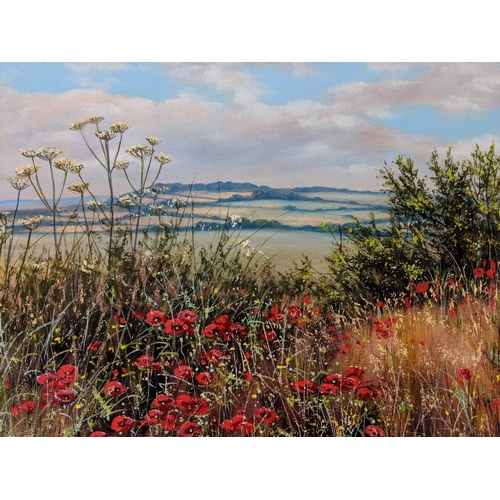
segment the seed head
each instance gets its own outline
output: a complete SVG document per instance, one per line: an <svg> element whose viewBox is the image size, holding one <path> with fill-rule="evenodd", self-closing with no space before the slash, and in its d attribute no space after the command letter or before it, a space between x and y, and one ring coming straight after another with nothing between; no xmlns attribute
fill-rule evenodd
<svg viewBox="0 0 500 500"><path fill-rule="evenodd" d="M53 147L49 147L47 148L43 148L38 150L37 152L37 156L42 159L49 161L51 160L62 153L62 151L57 149Z"/></svg>
<svg viewBox="0 0 500 500"><path fill-rule="evenodd" d="M156 154L155 159L162 165L167 164L171 162L172 160L171 156L163 153L161 153L157 155Z"/></svg>
<svg viewBox="0 0 500 500"><path fill-rule="evenodd" d="M86 120L82 120L80 121L74 122L69 124L68 127L70 130L75 131L80 131L84 129L85 127L89 122Z"/></svg>
<svg viewBox="0 0 500 500"><path fill-rule="evenodd" d="M71 184L73 185L68 186L68 190L69 190L75 193L82 194L87 190L89 186L89 182L79 182L81 181Z"/></svg>
<svg viewBox="0 0 500 500"><path fill-rule="evenodd" d="M19 149L20 154L21 154L25 157L29 158L33 158L37 156L38 152L37 150L26 148L21 148L23 149Z"/></svg>
<svg viewBox="0 0 500 500"><path fill-rule="evenodd" d="M13 178L8 178L7 180L16 190L20 191L25 189L29 187L30 183L28 179L21 177L17 177Z"/></svg>
<svg viewBox="0 0 500 500"><path fill-rule="evenodd" d="M93 117L89 117L86 121L89 123L97 125L99 123L104 120L104 117L98 116L91 116Z"/></svg>
<svg viewBox="0 0 500 500"><path fill-rule="evenodd" d="M17 168L15 171L18 177L30 177L38 171L41 167L41 166L37 164L35 165L31 164L26 166Z"/></svg>
<svg viewBox="0 0 500 500"><path fill-rule="evenodd" d="M148 157L152 155L152 151L149 147L145 146L137 145L126 150L127 153L136 158L141 159Z"/></svg>
<svg viewBox="0 0 500 500"><path fill-rule="evenodd" d="M152 146L158 145L161 142L159 138L155 137L150 137L146 138L146 141Z"/></svg>
<svg viewBox="0 0 500 500"><path fill-rule="evenodd" d="M101 140L103 140L108 141L112 139L116 136L116 132L112 130L102 130L104 131L95 132L95 135Z"/></svg>
<svg viewBox="0 0 500 500"><path fill-rule="evenodd" d="M123 133L128 129L130 128L128 124L125 122L119 122L115 124L113 124L110 128L110 130L116 133Z"/></svg>
<svg viewBox="0 0 500 500"><path fill-rule="evenodd" d="M124 170L125 169L129 166L129 162L125 160L119 160L114 163L114 169Z"/></svg>
<svg viewBox="0 0 500 500"><path fill-rule="evenodd" d="M44 219L45 218L42 214L38 216L26 217L22 219L20 221L23 226L30 231L36 230Z"/></svg>

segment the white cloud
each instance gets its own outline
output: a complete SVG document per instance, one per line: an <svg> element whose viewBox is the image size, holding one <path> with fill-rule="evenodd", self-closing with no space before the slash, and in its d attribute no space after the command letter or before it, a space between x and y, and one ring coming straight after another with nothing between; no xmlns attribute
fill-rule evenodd
<svg viewBox="0 0 500 500"><path fill-rule="evenodd" d="M132 64L120 62L77 62L73 63L65 63L65 66L71 70L76 73L106 72L121 72L129 70Z"/></svg>

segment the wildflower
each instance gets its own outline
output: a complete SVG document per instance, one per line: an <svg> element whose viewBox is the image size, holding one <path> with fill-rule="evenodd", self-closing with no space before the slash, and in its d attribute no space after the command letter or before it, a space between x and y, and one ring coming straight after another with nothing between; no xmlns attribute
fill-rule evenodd
<svg viewBox="0 0 500 500"><path fill-rule="evenodd" d="M50 161L57 156L63 153L62 152L62 151L57 149L53 147L49 147L37 150L37 155L38 157L47 161Z"/></svg>
<svg viewBox="0 0 500 500"><path fill-rule="evenodd" d="M485 270L482 268L476 268L472 271L474 275L474 276L478 278L482 277L485 273Z"/></svg>
<svg viewBox="0 0 500 500"><path fill-rule="evenodd" d="M156 425L161 423L162 412L161 411L156 409L153 409L148 411L148 413L145 417L145 421L146 421L148 425Z"/></svg>
<svg viewBox="0 0 500 500"><path fill-rule="evenodd" d="M148 325L153 326L163 326L167 320L167 316L165 312L158 310L154 310L147 313L145 321Z"/></svg>
<svg viewBox="0 0 500 500"><path fill-rule="evenodd" d="M370 425L365 428L365 434L370 437L384 437L384 432L382 428L376 425Z"/></svg>
<svg viewBox="0 0 500 500"><path fill-rule="evenodd" d="M472 378L472 374L469 369L465 368L464 368L457 370L456 374L457 376L456 381L459 383L463 383L463 380L469 380Z"/></svg>
<svg viewBox="0 0 500 500"><path fill-rule="evenodd" d="M69 130L75 131L79 131L83 130L88 123L89 123L88 120L80 120L80 121L69 123L68 126Z"/></svg>
<svg viewBox="0 0 500 500"><path fill-rule="evenodd" d="M245 328L241 325L236 323L231 323L228 330L229 337L225 338L225 340L230 340L230 338L235 339L240 339L244 338L247 334L247 332Z"/></svg>
<svg viewBox="0 0 500 500"><path fill-rule="evenodd" d="M146 354L139 356L135 362L136 366L140 369L147 369L152 367L154 359L153 356L150 356Z"/></svg>
<svg viewBox="0 0 500 500"><path fill-rule="evenodd" d="M116 202L119 207L126 209L128 209L136 204L135 203L133 196L132 198L129 194L125 194L127 195L120 196L117 200Z"/></svg>
<svg viewBox="0 0 500 500"><path fill-rule="evenodd" d="M167 155L163 153L159 153L161 154L155 155L155 159L162 165L172 162L172 159L170 155Z"/></svg>
<svg viewBox="0 0 500 500"><path fill-rule="evenodd" d="M490 407L494 410L500 410L500 400L490 401Z"/></svg>
<svg viewBox="0 0 500 500"><path fill-rule="evenodd" d="M123 133L128 129L130 128L128 124L125 122L118 122L115 124L111 125L110 130L114 133Z"/></svg>
<svg viewBox="0 0 500 500"><path fill-rule="evenodd" d="M112 140L116 135L116 134L117 133L112 130L104 130L100 131L95 131L94 133L98 139L106 141Z"/></svg>
<svg viewBox="0 0 500 500"><path fill-rule="evenodd" d="M340 375L334 374L330 374L326 375L323 381L326 384L331 384L340 387L342 382L342 378Z"/></svg>
<svg viewBox="0 0 500 500"><path fill-rule="evenodd" d="M116 160L113 166L114 169L124 170L129 166L129 162L125 160Z"/></svg>
<svg viewBox="0 0 500 500"><path fill-rule="evenodd" d="M196 381L201 385L209 385L213 380L213 376L211 373L207 372L201 372L196 375Z"/></svg>
<svg viewBox="0 0 500 500"><path fill-rule="evenodd" d="M19 408L22 412L29 413L27 414L34 412L36 409L37 404L36 401L32 400L27 400L22 403L19 407Z"/></svg>
<svg viewBox="0 0 500 500"><path fill-rule="evenodd" d="M255 419L261 422L266 424L270 424L274 422L276 419L276 413L272 410L266 407L258 407L255 411L255 416L254 414Z"/></svg>
<svg viewBox="0 0 500 500"><path fill-rule="evenodd" d="M82 194L87 190L89 186L89 182L76 182L69 186L68 185L68 190L69 190L75 193Z"/></svg>
<svg viewBox="0 0 500 500"><path fill-rule="evenodd" d="M35 216L22 218L20 222L24 227L30 231L34 231L38 228L45 217L42 215L38 215L40 216Z"/></svg>
<svg viewBox="0 0 500 500"><path fill-rule="evenodd" d="M152 151L149 147L145 146L137 145L135 146L131 146L133 147L127 149L126 152L135 158L139 159L143 159L148 157L152 155Z"/></svg>
<svg viewBox="0 0 500 500"><path fill-rule="evenodd" d="M65 383L69 383L73 382L76 378L78 374L78 371L76 366L68 364L67 364L60 367L57 373L58 379L60 381Z"/></svg>
<svg viewBox="0 0 500 500"><path fill-rule="evenodd" d="M182 437L197 437L201 435L202 433L202 427L198 424L195 422L189 421L185 421L181 426L179 430L179 434L178 435Z"/></svg>
<svg viewBox="0 0 500 500"><path fill-rule="evenodd" d="M31 164L33 165L29 165L22 167L20 167L15 170L17 176L20 177L30 177L38 171L41 167L40 165L36 164Z"/></svg>
<svg viewBox="0 0 500 500"><path fill-rule="evenodd" d="M173 397L165 395L166 394L160 394L155 398L151 404L157 408L163 413L165 413L173 409L175 404L175 400Z"/></svg>
<svg viewBox="0 0 500 500"><path fill-rule="evenodd" d="M290 317L295 318L293 319L301 318L302 316L302 314L300 310L297 306L290 306L289 305L288 310Z"/></svg>
<svg viewBox="0 0 500 500"><path fill-rule="evenodd" d="M357 367L351 367L346 370L342 374L344 378L354 377L360 379L364 378L363 377L365 372L361 369Z"/></svg>
<svg viewBox="0 0 500 500"><path fill-rule="evenodd" d="M99 201L95 200L90 200L92 201L87 202L87 208L93 212L95 212L99 210L103 205L103 203Z"/></svg>
<svg viewBox="0 0 500 500"><path fill-rule="evenodd" d="M104 120L104 117L98 116L92 116L85 120L89 123L97 125L99 123Z"/></svg>
<svg viewBox="0 0 500 500"><path fill-rule="evenodd" d="M37 150L26 148L22 148L20 149L19 150L20 154L28 158L33 158L37 156L38 152Z"/></svg>
<svg viewBox="0 0 500 500"><path fill-rule="evenodd" d="M225 355L222 351L216 349L212 349L201 356L200 359L201 364L205 366L207 363L211 363L212 365L216 366L224 361L229 359L229 356Z"/></svg>
<svg viewBox="0 0 500 500"><path fill-rule="evenodd" d="M55 398L64 403L68 403L74 400L76 396L76 395L73 391L65 389L59 389L59 390L55 392Z"/></svg>
<svg viewBox="0 0 500 500"><path fill-rule="evenodd" d="M280 313L279 314L279 310L276 306L272 308L271 309L271 316L269 316L269 321L274 322L279 322L283 320L284 319L284 315Z"/></svg>
<svg viewBox="0 0 500 500"><path fill-rule="evenodd" d="M19 191L23 190L29 187L30 183L26 178L22 177L18 177L14 178L8 178L7 180L12 187Z"/></svg>
<svg viewBox="0 0 500 500"><path fill-rule="evenodd" d="M155 137L147 137L146 140L151 146L153 146L157 145L161 142L159 138Z"/></svg>
<svg viewBox="0 0 500 500"><path fill-rule="evenodd" d="M94 431L88 436L91 437L106 437L108 436L105 432L101 431Z"/></svg>
<svg viewBox="0 0 500 500"><path fill-rule="evenodd" d="M187 394L182 394L176 399L175 404L183 413L191 415L203 415L209 413L209 407L206 401L199 397L192 397Z"/></svg>
<svg viewBox="0 0 500 500"><path fill-rule="evenodd" d="M373 391L370 389L366 387L358 387L355 393L358 398L362 400L369 400L373 399L374 395Z"/></svg>
<svg viewBox="0 0 500 500"><path fill-rule="evenodd" d="M277 338L277 334L273 331L264 331L266 332L262 332L261 336L264 340L268 341L272 341L276 339Z"/></svg>
<svg viewBox="0 0 500 500"><path fill-rule="evenodd" d="M187 310L183 310L176 315L176 319L178 319L187 323L192 324L198 319L199 315L191 311Z"/></svg>
<svg viewBox="0 0 500 500"><path fill-rule="evenodd" d="M234 417L230 420L224 421L220 426L229 433L236 432L246 435L250 434L254 431L254 427L252 423L248 421L245 415L239 414Z"/></svg>
<svg viewBox="0 0 500 500"><path fill-rule="evenodd" d="M241 378L247 381L247 382L251 382L253 379L253 377L251 373L247 372L242 372L241 374Z"/></svg>
<svg viewBox="0 0 500 500"><path fill-rule="evenodd" d="M316 390L315 386L313 382L308 380L301 380L299 381L295 381L292 386L293 390L302 394L308 394L315 391Z"/></svg>
<svg viewBox="0 0 500 500"><path fill-rule="evenodd" d="M101 393L105 394L109 396L118 396L124 393L125 392L125 388L120 382L114 381L112 381L107 383L101 391Z"/></svg>
<svg viewBox="0 0 500 500"><path fill-rule="evenodd" d="M127 416L118 416L113 419L110 428L117 433L123 434L127 433L133 427L134 423L133 419Z"/></svg>
<svg viewBox="0 0 500 500"><path fill-rule="evenodd" d="M318 387L318 391L320 394L327 395L334 395L338 393L339 389L340 388L336 385L327 383L323 383Z"/></svg>
<svg viewBox="0 0 500 500"><path fill-rule="evenodd" d="M43 386L48 389L53 387L57 378L56 374L50 373L43 373L37 377L37 382L38 384Z"/></svg>
<svg viewBox="0 0 500 500"><path fill-rule="evenodd" d="M429 282L427 281L416 284L414 282L413 285L418 293L424 294L428 291L429 287Z"/></svg>
<svg viewBox="0 0 500 500"><path fill-rule="evenodd" d="M190 380L194 377L194 372L193 368L187 365L181 365L174 369L174 375L179 378L182 379L186 380Z"/></svg>
<svg viewBox="0 0 500 500"><path fill-rule="evenodd" d="M180 335L185 333L190 335L194 334L194 329L191 324L181 319L176 318L172 320L167 320L165 323L164 334L173 336Z"/></svg>
<svg viewBox="0 0 500 500"><path fill-rule="evenodd" d="M356 388L359 384L360 383L360 379L355 377L349 377L343 380L342 379L341 387L343 390L347 390L349 391Z"/></svg>
<svg viewBox="0 0 500 500"><path fill-rule="evenodd" d="M486 275L491 279L493 279L495 275L495 270L493 269L489 269L486 271Z"/></svg>

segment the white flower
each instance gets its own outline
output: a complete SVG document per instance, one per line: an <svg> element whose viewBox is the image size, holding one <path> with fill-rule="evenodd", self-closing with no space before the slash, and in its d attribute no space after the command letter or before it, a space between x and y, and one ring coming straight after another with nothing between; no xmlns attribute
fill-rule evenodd
<svg viewBox="0 0 500 500"><path fill-rule="evenodd" d="M28 179L21 177L18 177L14 178L8 178L7 180L16 190L20 191L25 189L29 187L30 183Z"/></svg>
<svg viewBox="0 0 500 500"><path fill-rule="evenodd" d="M98 116L94 116L90 117L86 120L89 123L98 125L97 124L104 120L104 117Z"/></svg>
<svg viewBox="0 0 500 500"><path fill-rule="evenodd" d="M171 156L163 153L161 153L157 155L156 154L155 159L162 165L167 164L171 162L172 160Z"/></svg>
<svg viewBox="0 0 500 500"><path fill-rule="evenodd" d="M148 147L146 146L136 145L126 150L127 153L136 158L141 159L148 157L152 155L152 150Z"/></svg>
<svg viewBox="0 0 500 500"><path fill-rule="evenodd" d="M118 122L118 123L111 125L110 130L115 133L123 133L128 129L130 128L128 124L125 122Z"/></svg>
<svg viewBox="0 0 500 500"><path fill-rule="evenodd" d="M62 151L57 149L53 147L46 147L48 148L43 148L38 150L37 152L37 156L42 159L49 161L51 160L62 153Z"/></svg>
<svg viewBox="0 0 500 500"><path fill-rule="evenodd" d="M45 218L42 214L38 216L26 217L22 219L20 221L23 226L30 231L36 230L44 219Z"/></svg>
<svg viewBox="0 0 500 500"><path fill-rule="evenodd" d="M69 186L68 185L68 190L79 194L83 194L87 189L88 191L89 183L90 182L76 182Z"/></svg>
<svg viewBox="0 0 500 500"><path fill-rule="evenodd" d="M26 166L17 168L15 171L18 177L30 177L38 171L41 167L40 165L35 165L31 164Z"/></svg>
<svg viewBox="0 0 500 500"><path fill-rule="evenodd" d="M155 137L150 137L146 138L146 141L152 146L158 145L161 142L159 138Z"/></svg>
<svg viewBox="0 0 500 500"><path fill-rule="evenodd" d="M98 211L103 205L103 203L99 201L95 200L92 200L86 203L88 209L94 212Z"/></svg>
<svg viewBox="0 0 500 500"><path fill-rule="evenodd" d="M128 194L122 196L117 199L117 205L123 208L127 209L135 205L134 199Z"/></svg>
<svg viewBox="0 0 500 500"><path fill-rule="evenodd" d="M122 170L126 169L129 165L129 162L124 160L119 160L114 163L114 169L118 169Z"/></svg>
<svg viewBox="0 0 500 500"><path fill-rule="evenodd" d="M111 140L116 136L116 132L112 130L102 130L104 131L95 132L96 138L97 136L100 140L104 140L108 141Z"/></svg>
<svg viewBox="0 0 500 500"><path fill-rule="evenodd" d="M80 121L74 122L69 124L68 127L70 130L75 131L80 131L84 129L85 127L89 122L86 120L82 120Z"/></svg>
<svg viewBox="0 0 500 500"><path fill-rule="evenodd" d="M21 148L23 149L19 149L20 154L28 158L33 158L37 156L38 152L37 150L25 148Z"/></svg>

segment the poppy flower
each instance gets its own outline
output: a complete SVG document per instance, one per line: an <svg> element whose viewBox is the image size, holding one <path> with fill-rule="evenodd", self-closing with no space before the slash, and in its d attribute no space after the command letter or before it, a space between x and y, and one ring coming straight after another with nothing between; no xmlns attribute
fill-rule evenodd
<svg viewBox="0 0 500 500"><path fill-rule="evenodd" d="M58 380L64 383L68 383L69 384L75 380L78 374L78 371L76 366L68 364L67 364L60 367L57 373Z"/></svg>
<svg viewBox="0 0 500 500"><path fill-rule="evenodd" d="M385 435L382 428L376 425L370 425L365 428L365 432L367 436L372 437L384 437Z"/></svg>
<svg viewBox="0 0 500 500"><path fill-rule="evenodd" d="M199 315L191 311L187 310L183 310L176 315L175 318L191 325L195 323L199 316Z"/></svg>
<svg viewBox="0 0 500 500"><path fill-rule="evenodd" d="M227 337L227 330L225 325L221 323L213 322L205 327L202 331L202 333L205 337L210 339L223 338Z"/></svg>
<svg viewBox="0 0 500 500"><path fill-rule="evenodd" d="M176 399L175 403L178 408L184 413L191 415L203 415L209 412L209 407L206 401L199 397L192 397L187 394L182 394Z"/></svg>
<svg viewBox="0 0 500 500"><path fill-rule="evenodd" d="M47 389L44 388L43 392L41 394L41 400L45 403L49 403L53 405L58 405L59 401L55 396L55 392L49 388Z"/></svg>
<svg viewBox="0 0 500 500"><path fill-rule="evenodd" d="M324 384L326 383L322 384L318 387L318 392L319 392L324 395L334 395L338 393L339 389L340 388L336 385L332 384Z"/></svg>
<svg viewBox="0 0 500 500"><path fill-rule="evenodd" d="M278 307L275 306L271 308L271 316L269 316L269 320L272 322L279 322L283 320L284 319L284 315L280 313Z"/></svg>
<svg viewBox="0 0 500 500"><path fill-rule="evenodd" d="M187 365L181 365L174 369L174 374L175 376L185 380L190 380L194 377L194 372L193 368Z"/></svg>
<svg viewBox="0 0 500 500"><path fill-rule="evenodd" d="M230 338L227 338L226 340L235 339L240 339L244 338L247 334L247 330L241 325L237 323L231 323L228 329L228 333Z"/></svg>
<svg viewBox="0 0 500 500"><path fill-rule="evenodd" d="M38 384L43 386L46 388L53 388L57 379L56 375L52 373L43 373L37 377L37 382Z"/></svg>
<svg viewBox="0 0 500 500"><path fill-rule="evenodd" d="M106 437L109 435L102 431L94 431L88 436L91 437Z"/></svg>
<svg viewBox="0 0 500 500"><path fill-rule="evenodd" d="M231 421L234 431L245 435L249 435L254 431L254 427L252 423L248 421L245 415L237 415L231 419Z"/></svg>
<svg viewBox="0 0 500 500"><path fill-rule="evenodd" d="M427 281L416 284L414 282L413 285L418 293L424 294L428 291L429 287L429 282Z"/></svg>
<svg viewBox="0 0 500 500"><path fill-rule="evenodd" d="M207 372L201 372L196 375L196 381L201 385L209 385L213 380L213 376L211 373Z"/></svg>
<svg viewBox="0 0 500 500"><path fill-rule="evenodd" d="M156 425L161 423L162 414L161 410L153 409L148 411L148 413L145 417L145 421L150 425Z"/></svg>
<svg viewBox="0 0 500 500"><path fill-rule="evenodd" d="M166 394L160 394L153 400L151 404L157 408L163 413L165 413L169 411L174 408L175 403L175 399L173 397L165 395Z"/></svg>
<svg viewBox="0 0 500 500"><path fill-rule="evenodd" d="M63 403L69 403L75 399L76 395L73 391L65 389L61 389L57 391L56 390L55 397L56 398Z"/></svg>
<svg viewBox="0 0 500 500"><path fill-rule="evenodd" d="M179 429L178 435L182 437L197 437L201 435L202 433L202 428L198 423L190 421L187 421L183 423Z"/></svg>
<svg viewBox="0 0 500 500"><path fill-rule="evenodd" d="M229 359L229 356L225 355L222 351L215 349L211 349L213 350L208 351L201 356L200 359L201 364L205 366L209 363L216 366L224 361Z"/></svg>
<svg viewBox="0 0 500 500"><path fill-rule="evenodd" d="M261 333L261 335L264 340L268 341L272 341L276 339L277 338L277 334L273 331L266 331Z"/></svg>
<svg viewBox="0 0 500 500"><path fill-rule="evenodd" d="M162 429L164 430L171 431L176 429L177 425L177 421L178 417L176 413L165 413L163 415L161 423L162 423Z"/></svg>
<svg viewBox="0 0 500 500"><path fill-rule="evenodd" d="M349 368L345 370L342 374L344 378L354 377L360 379L362 379L365 373L363 370L357 367L349 367Z"/></svg>
<svg viewBox="0 0 500 500"><path fill-rule="evenodd" d="M495 275L495 271L492 269L490 269L486 271L486 275L491 279L493 279Z"/></svg>
<svg viewBox="0 0 500 500"><path fill-rule="evenodd" d="M341 388L344 390L352 390L359 386L360 380L360 379L356 377L348 377L342 381Z"/></svg>
<svg viewBox="0 0 500 500"><path fill-rule="evenodd" d="M101 391L101 393L105 394L109 396L118 396L124 393L125 391L125 387L120 382L114 381L112 381L107 383Z"/></svg>
<svg viewBox="0 0 500 500"><path fill-rule="evenodd" d="M234 427L232 421L228 419L225 419L220 425L221 428L227 432L230 433L234 432Z"/></svg>
<svg viewBox="0 0 500 500"><path fill-rule="evenodd" d="M359 388L359 386L356 390L356 395L359 399L364 400L369 400L373 399L374 395L372 390L366 387L363 387Z"/></svg>
<svg viewBox="0 0 500 500"><path fill-rule="evenodd" d="M174 336L186 334L194 334L194 329L189 322L176 318L167 320L164 325L164 330L163 330L166 335Z"/></svg>
<svg viewBox="0 0 500 500"><path fill-rule="evenodd" d="M323 381L326 384L331 384L336 386L340 386L342 382L342 378L340 375L334 374L329 374L327 375L326 375Z"/></svg>
<svg viewBox="0 0 500 500"><path fill-rule="evenodd" d="M472 271L474 275L474 276L478 278L482 277L485 273L485 270L482 268L476 268Z"/></svg>
<svg viewBox="0 0 500 500"><path fill-rule="evenodd" d="M296 306L289 306L288 308L288 312L291 318L293 318L297 319L302 317L302 314L300 309Z"/></svg>
<svg viewBox="0 0 500 500"><path fill-rule="evenodd" d="M146 315L145 321L148 325L153 326L163 326L164 324L167 320L167 316L165 312L158 310L149 311Z"/></svg>
<svg viewBox="0 0 500 500"><path fill-rule="evenodd" d="M141 369L147 369L151 367L153 363L154 359L153 357L146 354L142 354L135 362L136 366Z"/></svg>
<svg viewBox="0 0 500 500"><path fill-rule="evenodd" d="M292 389L302 394L307 394L313 392L315 392L316 388L313 382L308 380L302 380L298 381L295 381L293 384Z"/></svg>
<svg viewBox="0 0 500 500"><path fill-rule="evenodd" d="M19 407L20 410L26 413L31 413L35 411L37 406L37 405L36 401L30 400L26 401L24 401Z"/></svg>
<svg viewBox="0 0 500 500"><path fill-rule="evenodd" d="M253 377L251 373L247 372L242 372L241 374L241 378L242 378L248 382L252 381L253 379Z"/></svg>
<svg viewBox="0 0 500 500"><path fill-rule="evenodd" d="M266 424L270 424L276 420L276 413L272 410L266 407L258 407L255 411L255 416L254 414L255 419Z"/></svg>
<svg viewBox="0 0 500 500"><path fill-rule="evenodd" d="M90 344L88 348L92 351L94 352L98 351L99 347L104 343L101 341L95 341L94 343Z"/></svg>
<svg viewBox="0 0 500 500"><path fill-rule="evenodd" d="M118 433L122 433L124 434L131 430L134 425L134 421L131 417L121 415L114 418L111 424L110 428L114 431Z"/></svg>
<svg viewBox="0 0 500 500"><path fill-rule="evenodd" d="M471 379L472 375L472 374L469 369L463 368L461 369L459 369L456 373L457 376L465 380L467 380Z"/></svg>
<svg viewBox="0 0 500 500"><path fill-rule="evenodd" d="M144 319L144 313L143 313L139 311L132 311L131 313L132 317L137 319L142 320Z"/></svg>
<svg viewBox="0 0 500 500"><path fill-rule="evenodd" d="M500 410L500 400L490 401L490 405L493 410Z"/></svg>

